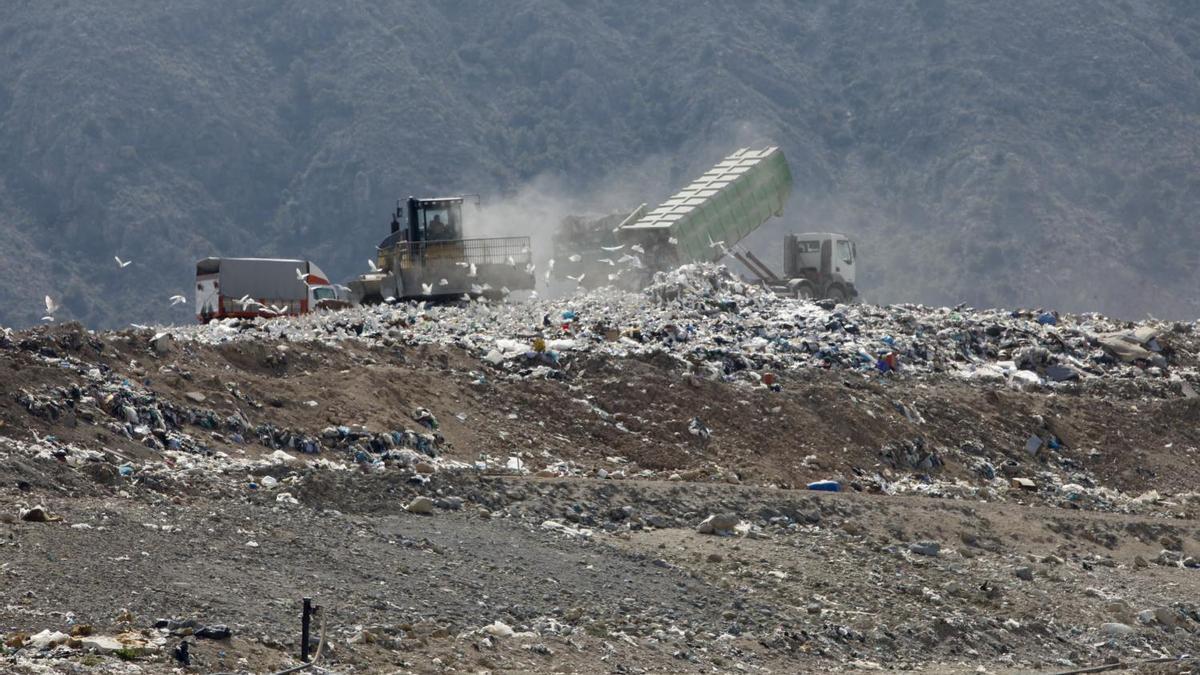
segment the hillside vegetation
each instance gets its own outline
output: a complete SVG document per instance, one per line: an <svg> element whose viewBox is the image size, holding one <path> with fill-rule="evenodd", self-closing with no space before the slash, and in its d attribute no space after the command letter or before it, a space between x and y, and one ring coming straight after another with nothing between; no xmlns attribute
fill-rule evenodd
<svg viewBox="0 0 1200 675"><path fill-rule="evenodd" d="M797 189L785 217L759 232L750 243L770 261L781 232L794 229L843 230L861 239L865 295L872 301L1038 306L1130 316L1196 317L1200 284L1200 173L1195 172L1200 126L1200 5L1182 0L1015 0L1002 4L943 0L766 2L735 6L719 2L588 3L571 0L458 1L258 0L254 2L29 0L0 6L0 295L0 324L36 323L44 294L62 299L61 315L95 326L190 319L190 306L169 308L167 296L190 291L194 260L205 255L280 255L312 258L339 280L363 269L397 196L477 191L515 215L505 228L549 237L540 221L521 222L518 198L604 209L661 198L738 145L772 142L786 149ZM120 271L112 255L135 261Z"/></svg>

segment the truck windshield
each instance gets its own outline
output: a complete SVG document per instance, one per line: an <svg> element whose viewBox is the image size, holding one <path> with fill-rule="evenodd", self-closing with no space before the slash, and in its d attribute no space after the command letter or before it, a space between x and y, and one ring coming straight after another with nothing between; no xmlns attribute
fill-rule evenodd
<svg viewBox="0 0 1200 675"><path fill-rule="evenodd" d="M313 298L316 300L331 300L336 299L336 292L332 287L322 286L313 287Z"/></svg>

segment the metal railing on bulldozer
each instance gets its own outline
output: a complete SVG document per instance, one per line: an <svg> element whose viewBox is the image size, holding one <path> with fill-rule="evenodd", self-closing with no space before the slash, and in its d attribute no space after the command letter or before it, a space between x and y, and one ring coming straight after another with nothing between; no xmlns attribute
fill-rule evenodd
<svg viewBox="0 0 1200 675"><path fill-rule="evenodd" d="M399 242L394 249L403 267L409 264L425 264L436 261L452 261L479 265L490 264L509 264L523 267L531 262L532 256L529 237L499 237L474 239L413 242Z"/></svg>

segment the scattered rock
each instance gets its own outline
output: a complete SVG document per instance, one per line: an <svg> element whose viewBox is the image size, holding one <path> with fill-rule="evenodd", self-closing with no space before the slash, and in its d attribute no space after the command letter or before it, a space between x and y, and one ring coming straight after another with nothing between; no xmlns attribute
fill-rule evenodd
<svg viewBox="0 0 1200 675"><path fill-rule="evenodd" d="M198 638L221 640L229 639L232 635L232 631L227 625L215 624L202 627L194 631L193 635Z"/></svg>
<svg viewBox="0 0 1200 675"><path fill-rule="evenodd" d="M915 554L934 557L939 555L941 546L939 542L924 540L923 541L913 542L909 544L908 550Z"/></svg>
<svg viewBox="0 0 1200 675"><path fill-rule="evenodd" d="M697 532L702 534L719 535L728 535L732 534L734 529L740 521L736 515L730 513L710 515L697 526Z"/></svg>
<svg viewBox="0 0 1200 675"><path fill-rule="evenodd" d="M1135 633L1135 629L1127 624L1115 622L1105 623L1100 626L1100 632L1104 635L1111 637L1121 637L1131 635Z"/></svg>
<svg viewBox="0 0 1200 675"><path fill-rule="evenodd" d="M483 631L489 635L496 637L510 637L514 635L514 630L508 625L497 619L495 622L484 627Z"/></svg>
<svg viewBox="0 0 1200 675"><path fill-rule="evenodd" d="M425 515L429 515L433 513L434 509L434 503L432 499L424 496L416 496L404 509L411 513Z"/></svg>

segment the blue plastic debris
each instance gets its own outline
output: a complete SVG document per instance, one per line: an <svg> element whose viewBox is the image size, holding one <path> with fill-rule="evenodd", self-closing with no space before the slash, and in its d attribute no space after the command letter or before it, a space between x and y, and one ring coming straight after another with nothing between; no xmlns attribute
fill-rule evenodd
<svg viewBox="0 0 1200 675"><path fill-rule="evenodd" d="M822 480L813 482L807 484L807 489L819 491L840 492L841 488L839 481L829 480Z"/></svg>
<svg viewBox="0 0 1200 675"><path fill-rule="evenodd" d="M118 470L121 476L131 476L134 472L134 467L130 464L126 463L118 467Z"/></svg>
<svg viewBox="0 0 1200 675"><path fill-rule="evenodd" d="M1042 314L1037 317L1037 323L1044 325L1057 325L1058 321L1057 317L1051 313L1047 312Z"/></svg>

